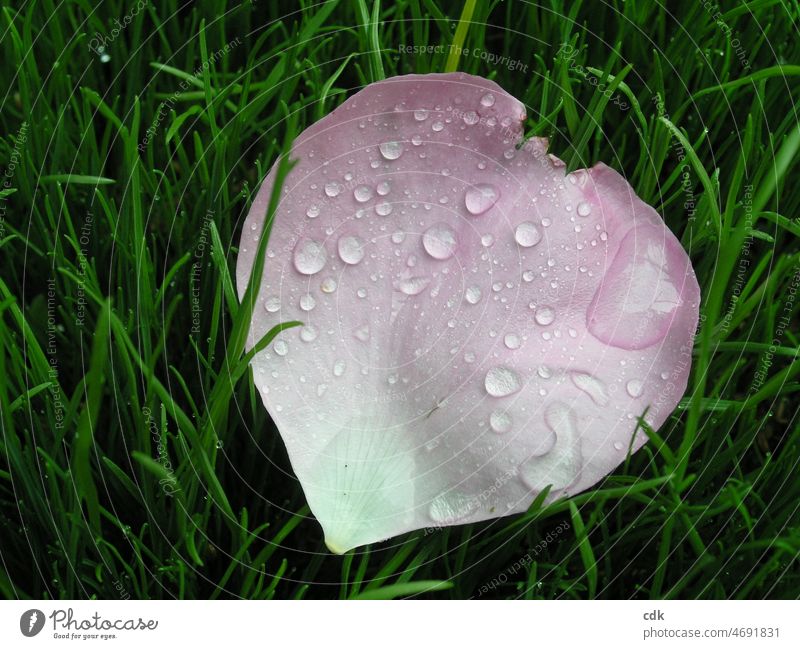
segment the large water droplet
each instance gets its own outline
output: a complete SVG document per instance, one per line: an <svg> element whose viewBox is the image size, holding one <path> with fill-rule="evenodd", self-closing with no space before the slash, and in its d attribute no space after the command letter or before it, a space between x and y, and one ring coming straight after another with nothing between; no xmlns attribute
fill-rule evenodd
<svg viewBox="0 0 800 649"><path fill-rule="evenodd" d="M293 257L294 265L297 271L306 275L312 275L318 272L324 268L327 258L326 250L322 244L312 239L300 239L295 247Z"/></svg>
<svg viewBox="0 0 800 649"><path fill-rule="evenodd" d="M540 242L542 238L541 230L535 224L529 221L526 221L518 225L515 231L515 240L521 247L530 247L534 246Z"/></svg>
<svg viewBox="0 0 800 649"><path fill-rule="evenodd" d="M504 344L510 349L514 350L519 348L521 343L519 336L513 333L507 333L504 337Z"/></svg>
<svg viewBox="0 0 800 649"><path fill-rule="evenodd" d="M493 431L500 434L508 432L512 427L512 418L507 412L501 409L495 409L490 416L490 425Z"/></svg>
<svg viewBox="0 0 800 649"><path fill-rule="evenodd" d="M329 294L335 292L337 288L337 283L335 279L331 277L326 277L321 283L320 287L323 292Z"/></svg>
<svg viewBox="0 0 800 649"><path fill-rule="evenodd" d="M540 491L550 484L554 490L564 489L576 481L580 473L582 465L582 457L579 438L576 430L573 413L567 405L560 402L549 404L545 412L545 423L549 431L539 435L540 448L518 468L524 484L535 491Z"/></svg>
<svg viewBox="0 0 800 649"><path fill-rule="evenodd" d="M317 338L318 334L318 329L313 325L309 324L304 326L300 328L300 337L302 341L307 342L312 342Z"/></svg>
<svg viewBox="0 0 800 649"><path fill-rule="evenodd" d="M427 253L435 259L442 260L446 260L453 256L457 245L455 235L451 228L446 224L442 223L437 223L426 230L423 236L423 246Z"/></svg>
<svg viewBox="0 0 800 649"><path fill-rule="evenodd" d="M448 525L456 522L468 516L478 505L476 499L467 496L459 492L450 491L437 496L431 503L429 509L429 516L436 524Z"/></svg>
<svg viewBox="0 0 800 649"><path fill-rule="evenodd" d="M478 184L469 188L465 194L465 205L467 210L474 215L479 215L484 213L492 207L496 203L499 198L499 192L493 185L487 184Z"/></svg>
<svg viewBox="0 0 800 649"><path fill-rule="evenodd" d="M489 369L485 378L485 387L488 394L494 397L506 397L519 391L521 387L519 376L514 370L500 366Z"/></svg>
<svg viewBox="0 0 800 649"><path fill-rule="evenodd" d="M537 308L534 317L538 325L545 326L550 325L555 319L555 312L553 308L548 306L541 306Z"/></svg>
<svg viewBox="0 0 800 649"><path fill-rule="evenodd" d="M337 182L333 181L326 183L324 188L325 194L330 197L334 197L338 196L341 191L341 185Z"/></svg>
<svg viewBox="0 0 800 649"><path fill-rule="evenodd" d="M392 204L386 201L383 201L375 205L375 211L378 215L383 216L388 216L392 211Z"/></svg>
<svg viewBox="0 0 800 649"><path fill-rule="evenodd" d="M466 289L465 294L465 298L468 303L472 304L476 304L480 301L482 294L481 289L477 286L471 286Z"/></svg>
<svg viewBox="0 0 800 649"><path fill-rule="evenodd" d="M388 160L396 160L403 154L403 147L402 143L395 141L380 143L379 147L381 155Z"/></svg>
<svg viewBox="0 0 800 649"><path fill-rule="evenodd" d="M306 294L300 297L299 303L300 307L304 311L309 311L313 310L316 305L316 301L314 297L310 294Z"/></svg>
<svg viewBox="0 0 800 649"><path fill-rule="evenodd" d="M423 121L427 119L429 115L428 111L424 109L419 109L414 111L414 119L417 121Z"/></svg>
<svg viewBox="0 0 800 649"><path fill-rule="evenodd" d="M360 185L355 188L354 193L354 197L356 201L361 202L367 202L372 197L373 193L372 188L366 185Z"/></svg>
<svg viewBox="0 0 800 649"><path fill-rule="evenodd" d="M357 264L363 260L365 252L364 249L365 243L362 239L356 236L346 235L339 238L337 245L339 255L342 261L348 264L353 265Z"/></svg>
<svg viewBox="0 0 800 649"><path fill-rule="evenodd" d="M643 385L642 381L636 379L632 379L627 382L626 389L627 393L633 398L638 398L642 395L643 391Z"/></svg>
<svg viewBox="0 0 800 649"><path fill-rule="evenodd" d="M480 101L481 105L487 108L493 106L495 102L495 96L491 93L487 93L482 96Z"/></svg>
<svg viewBox="0 0 800 649"><path fill-rule="evenodd" d="M593 375L585 372L573 371L569 373L573 384L588 395L597 404L601 406L606 406L609 402L609 396L605 384L599 379Z"/></svg>
<svg viewBox="0 0 800 649"><path fill-rule="evenodd" d="M309 218L315 218L319 216L320 212L320 208L316 205L312 205L307 209L306 214Z"/></svg>
<svg viewBox="0 0 800 649"><path fill-rule="evenodd" d="M278 311L281 306L280 298L277 296L272 296L265 299L264 306L267 312L273 313Z"/></svg>
<svg viewBox="0 0 800 649"><path fill-rule="evenodd" d="M411 296L421 293L430 283L430 278L421 276L414 277L398 280L394 286L403 294Z"/></svg>
<svg viewBox="0 0 800 649"><path fill-rule="evenodd" d="M577 211L578 215L582 217L588 217L591 213L591 205L588 203L583 201L578 203L576 212Z"/></svg>

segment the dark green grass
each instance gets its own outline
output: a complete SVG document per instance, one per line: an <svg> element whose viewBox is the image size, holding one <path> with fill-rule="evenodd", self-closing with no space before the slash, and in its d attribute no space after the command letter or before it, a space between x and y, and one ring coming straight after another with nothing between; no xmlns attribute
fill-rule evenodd
<svg viewBox="0 0 800 649"><path fill-rule="evenodd" d="M182 9L172 0L151 4L132 16L136 2L40 1L7 5L0 13L3 169L0 302L0 592L6 597L279 598L372 596L579 598L693 598L796 597L800 596L798 312L800 308L800 172L798 3L794 0L733 3L718 17L701 2L569 2L446 3L435 0L285 4L201 2ZM339 557L328 554L273 426L256 396L241 356L248 309L235 301L231 278L241 223L261 179L295 135L365 84L387 75L456 69L491 77L529 106L528 135L550 135L552 150L575 168L603 160L626 175L638 193L662 212L691 255L702 289L702 315L689 390L678 409L647 446L591 491L526 514L480 525L419 532ZM399 54L399 45L451 45L469 48L468 56ZM488 52L519 65L490 65L472 52ZM97 33L109 39L104 53L89 50Z"/></svg>

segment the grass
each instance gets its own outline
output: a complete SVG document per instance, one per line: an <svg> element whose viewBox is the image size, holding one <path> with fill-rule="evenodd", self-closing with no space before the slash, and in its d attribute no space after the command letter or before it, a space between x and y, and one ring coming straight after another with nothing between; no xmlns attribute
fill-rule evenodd
<svg viewBox="0 0 800 649"><path fill-rule="evenodd" d="M443 598L795 598L800 596L799 350L800 212L798 100L800 7L795 0L754 0L717 13L700 2L572 2L453 2L418 0L301 3L145 2L58 3L42 0L0 9L2 56L2 154L0 318L0 592L6 598L374 598L418 596ZM458 69L492 78L528 105L527 134L551 136L551 149L575 168L602 160L623 172L643 199L656 206L690 253L703 292L689 389L679 407L646 446L588 493L510 518L411 534L339 557L327 553L277 434L249 380L242 336L251 306L236 301L231 277L241 225L261 179L297 134L366 83L390 75ZM400 54L399 45L445 46L428 54ZM453 42L470 54L453 55Z"/></svg>

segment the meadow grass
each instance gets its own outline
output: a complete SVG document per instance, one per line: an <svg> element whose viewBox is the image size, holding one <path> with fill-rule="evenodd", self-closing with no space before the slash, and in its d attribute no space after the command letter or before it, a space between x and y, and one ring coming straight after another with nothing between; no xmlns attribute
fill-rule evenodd
<svg viewBox="0 0 800 649"><path fill-rule="evenodd" d="M756 0L720 10L705 2L562 2L399 0L392 2L179 2L39 0L0 9L3 59L0 321L0 593L7 598L344 598L419 597L588 598L794 598L800 596L799 426L800 194L798 175L800 72L797 0ZM461 70L493 79L528 106L527 136L549 135L552 150L574 168L604 161L624 174L642 198L656 207L690 253L703 292L689 388L678 408L647 445L589 492L542 507L540 498L526 514L480 524L424 530L337 557L329 554L290 467L283 444L252 385L243 348L252 301L237 302L232 276L241 226L261 179L289 147L293 137L367 83L396 74ZM422 53L408 53L409 46L432 46Z"/></svg>

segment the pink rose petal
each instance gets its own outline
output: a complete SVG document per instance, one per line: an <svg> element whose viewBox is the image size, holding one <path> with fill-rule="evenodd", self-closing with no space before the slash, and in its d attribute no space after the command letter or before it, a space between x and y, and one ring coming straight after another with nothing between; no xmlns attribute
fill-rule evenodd
<svg viewBox="0 0 800 649"><path fill-rule="evenodd" d="M280 321L301 320L305 326L287 330L253 360L255 383L287 446L291 462L331 550L338 552L424 527L474 522L526 510L539 491L552 484L550 499L579 492L594 485L624 460L639 417L649 405L648 422L657 429L675 407L686 388L700 293L688 256L654 210L642 202L619 174L602 164L566 175L563 162L546 153L547 141L536 138L520 147L524 106L493 82L462 73L398 76L366 87L297 138L292 157L299 161L288 177L272 231L249 345ZM240 297L246 287L274 176L274 168L261 187L243 230L236 274ZM647 439L640 432L631 444L637 450Z"/></svg>

